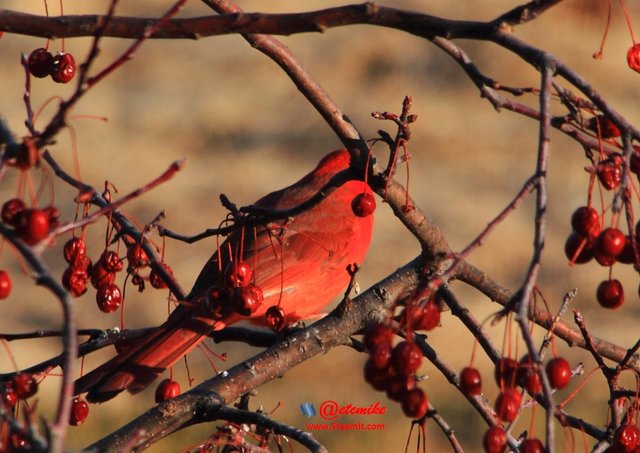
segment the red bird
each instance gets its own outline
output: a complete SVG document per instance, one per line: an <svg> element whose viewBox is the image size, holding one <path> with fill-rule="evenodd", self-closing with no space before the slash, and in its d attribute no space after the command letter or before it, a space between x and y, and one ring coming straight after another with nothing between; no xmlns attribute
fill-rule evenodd
<svg viewBox="0 0 640 453"><path fill-rule="evenodd" d="M87 400L91 402L107 401L126 389L131 393L140 392L164 371L204 340L208 334L246 318L258 324L267 325L266 312L270 308L283 315L285 325L316 315L345 289L350 279L347 266L354 263L362 263L370 244L375 203L370 188L361 180L351 179L328 191L324 199L309 209L289 219L271 222L266 225L233 232L205 265L187 299L192 306L182 305L173 311L165 323L106 363L76 381L76 394L87 392ZM338 150L326 155L314 170L293 185L265 196L256 202L256 206L279 210L293 208L310 199L336 174L349 168L350 156L346 150Z"/></svg>

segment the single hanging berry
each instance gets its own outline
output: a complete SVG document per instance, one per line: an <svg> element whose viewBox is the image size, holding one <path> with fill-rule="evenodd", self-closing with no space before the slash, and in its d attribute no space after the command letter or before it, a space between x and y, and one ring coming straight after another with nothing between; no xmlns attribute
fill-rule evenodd
<svg viewBox="0 0 640 453"><path fill-rule="evenodd" d="M168 379L161 381L156 390L155 394L155 398L156 404L176 397L181 394L180 384L174 380Z"/></svg>
<svg viewBox="0 0 640 453"><path fill-rule="evenodd" d="M79 297L84 294L87 290L87 285L88 275L85 271L79 270L77 268L70 266L63 273L61 281L64 288L71 293L73 297Z"/></svg>
<svg viewBox="0 0 640 453"><path fill-rule="evenodd" d="M405 376L413 375L421 365L423 356L419 347L413 341L402 341L394 347L391 353L391 363L395 371Z"/></svg>
<svg viewBox="0 0 640 453"><path fill-rule="evenodd" d="M596 167L596 174L603 187L607 190L612 190L620 186L622 180L623 170L623 160L621 156L616 154L600 162Z"/></svg>
<svg viewBox="0 0 640 453"><path fill-rule="evenodd" d="M106 313L110 313L118 309L122 302L122 294L120 288L115 284L108 284L108 283L99 287L96 294L96 301L100 310Z"/></svg>
<svg viewBox="0 0 640 453"><path fill-rule="evenodd" d="M44 210L34 209L25 209L20 217L20 221L16 228L17 233L23 241L30 245L34 245L46 238L48 236L50 224L49 217Z"/></svg>
<svg viewBox="0 0 640 453"><path fill-rule="evenodd" d="M627 62L629 67L633 70L640 73L640 44L635 44L628 49L627 56Z"/></svg>
<svg viewBox="0 0 640 453"><path fill-rule="evenodd" d="M261 305L264 298L262 291L258 285L250 284L243 287L238 287L233 290L231 301L236 312L243 316L251 316L258 308Z"/></svg>
<svg viewBox="0 0 640 453"><path fill-rule="evenodd" d="M14 198L5 202L2 207L1 216L2 220L9 225L15 227L19 224L21 216L26 207L25 202L18 198Z"/></svg>
<svg viewBox="0 0 640 453"><path fill-rule="evenodd" d="M555 389L563 389L569 384L572 374L569 363L563 357L556 357L548 362L546 366L546 373L551 387Z"/></svg>
<svg viewBox="0 0 640 453"><path fill-rule="evenodd" d="M601 229L600 224L600 216L594 208L587 206L583 206L576 209L571 216L571 225L574 231L584 236L595 237L599 235Z"/></svg>
<svg viewBox="0 0 640 453"><path fill-rule="evenodd" d="M69 264L74 265L78 258L86 256L87 249L85 241L81 238L75 237L68 240L65 244L63 250L63 254L65 259Z"/></svg>
<svg viewBox="0 0 640 453"><path fill-rule="evenodd" d="M420 307L414 311L413 315L412 324L414 330L419 330L428 331L432 330L438 326L440 322L440 317L441 315L440 308L437 302L432 298L426 302L423 307Z"/></svg>
<svg viewBox="0 0 640 453"><path fill-rule="evenodd" d="M517 416L522 402L522 398L520 392L514 388L508 388L499 394L499 395L495 403L495 411L499 419L508 422L513 422Z"/></svg>
<svg viewBox="0 0 640 453"><path fill-rule="evenodd" d="M352 202L352 209L355 215L359 217L366 217L374 213L376 207L376 203L375 199L371 194L367 193L361 193L354 198Z"/></svg>
<svg viewBox="0 0 640 453"><path fill-rule="evenodd" d="M275 305L268 308L265 315L266 322L269 327L273 330L277 332L281 330L285 327L286 323L285 315L283 309L280 307Z"/></svg>
<svg viewBox="0 0 640 453"><path fill-rule="evenodd" d="M12 287L12 281L8 272L4 270L0 270L0 300L5 299L10 295Z"/></svg>
<svg viewBox="0 0 640 453"><path fill-rule="evenodd" d="M525 438L521 443L519 449L520 453L544 453L544 446L540 440L536 438Z"/></svg>
<svg viewBox="0 0 640 453"><path fill-rule="evenodd" d="M496 426L491 426L485 433L483 437L483 448L486 453L502 453L506 451L507 441L507 435L503 428Z"/></svg>
<svg viewBox="0 0 640 453"><path fill-rule="evenodd" d="M152 269L149 276L149 279L151 286L157 289L166 289L167 285L164 281L154 269ZM159 263L165 270L169 275L174 275L170 266L164 263Z"/></svg>
<svg viewBox="0 0 640 453"><path fill-rule="evenodd" d="M227 266L225 273L225 284L230 288L243 287L249 285L251 282L251 278L253 273L251 267L248 263L241 261L231 261Z"/></svg>
<svg viewBox="0 0 640 453"><path fill-rule="evenodd" d="M53 58L52 62L51 77L57 83L68 83L74 78L76 71L76 64L73 56L69 53L60 52Z"/></svg>
<svg viewBox="0 0 640 453"><path fill-rule="evenodd" d="M34 77L43 78L51 74L53 63L53 57L51 53L44 48L38 48L31 52L27 61L29 71Z"/></svg>
<svg viewBox="0 0 640 453"><path fill-rule="evenodd" d="M615 279L602 281L599 285L596 292L597 300L602 307L610 309L615 309L620 307L624 301L624 294L623 287L620 281Z"/></svg>
<svg viewBox="0 0 640 453"><path fill-rule="evenodd" d="M482 386L481 377L479 370L474 367L465 367L460 374L460 383L463 393L468 396L475 396L480 394L482 390Z"/></svg>
<svg viewBox="0 0 640 453"><path fill-rule="evenodd" d="M596 248L599 253L606 256L614 258L621 254L624 249L625 243L626 242L624 233L617 228L610 227L602 231L598 237Z"/></svg>
<svg viewBox="0 0 640 453"><path fill-rule="evenodd" d="M69 424L73 426L81 425L85 421L88 416L89 412L89 406L87 402L83 399L79 397L75 397L72 401L72 405L70 415Z"/></svg>
<svg viewBox="0 0 640 453"><path fill-rule="evenodd" d="M602 138L607 138L618 137L621 135L620 131L613 121L603 114L597 116L590 119L587 127L597 134L598 130Z"/></svg>
<svg viewBox="0 0 640 453"><path fill-rule="evenodd" d="M630 453L635 452L640 445L640 430L636 426L627 424L620 425L615 431L613 438L613 445L619 448L619 452Z"/></svg>
<svg viewBox="0 0 640 453"><path fill-rule="evenodd" d="M402 400L402 409L405 414L406 415L411 418L416 419L423 417L426 413L428 408L428 398L422 389L418 388L411 389L404 396Z"/></svg>
<svg viewBox="0 0 640 453"><path fill-rule="evenodd" d="M595 240L592 238L584 236L576 232L572 232L567 239L564 247L565 255L570 262L570 264L583 264L589 262L594 256Z"/></svg>

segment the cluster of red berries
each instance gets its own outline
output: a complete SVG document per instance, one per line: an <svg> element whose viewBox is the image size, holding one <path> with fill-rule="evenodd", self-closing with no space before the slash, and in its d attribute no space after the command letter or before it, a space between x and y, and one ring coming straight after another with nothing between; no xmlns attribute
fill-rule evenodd
<svg viewBox="0 0 640 453"><path fill-rule="evenodd" d="M234 311L243 316L250 316L255 313L262 303L264 299L262 290L259 286L252 282L253 271L250 265L243 261L235 260L228 263L224 273L222 286L215 285L207 290L206 303L209 310L215 315L219 315L227 306L231 306Z"/></svg>
<svg viewBox="0 0 640 453"><path fill-rule="evenodd" d="M5 202L2 207L1 214L2 221L8 225L13 227L19 237L26 243L30 245L34 245L47 238L51 229L56 228L59 224L59 210L53 206L49 206L42 209L36 208L27 208L25 203L22 199L14 198Z"/></svg>
<svg viewBox="0 0 640 453"><path fill-rule="evenodd" d="M168 378L160 382L156 389L155 396L155 402L160 403L176 397L176 396L180 395L181 391L180 384L172 379Z"/></svg>
<svg viewBox="0 0 640 453"><path fill-rule="evenodd" d="M390 400L400 402L405 415L412 418L421 418L426 414L428 407L428 397L421 388L417 387L415 375L422 362L423 355L421 349L412 341L401 341L393 347L394 330L385 324L375 324L364 334L364 344L369 356L364 368L364 378L373 388L379 391L385 391Z"/></svg>
<svg viewBox="0 0 640 453"><path fill-rule="evenodd" d="M75 297L79 297L87 291L87 282L90 281L92 286L96 289L96 301L100 310L106 313L110 313L118 309L122 302L122 293L119 287L115 283L116 273L122 271L124 266L116 251L105 250L94 265L87 255L87 249L85 241L78 236L67 240L63 250L64 257L69 265L62 275L62 285Z"/></svg>
<svg viewBox="0 0 640 453"><path fill-rule="evenodd" d="M76 71L76 63L71 53L59 52L54 56L46 48L38 48L31 52L27 60L28 68L29 72L35 77L42 78L49 76L57 83L68 83L74 78Z"/></svg>
<svg viewBox="0 0 640 453"><path fill-rule="evenodd" d="M571 264L583 264L595 259L602 267L610 267L617 263L626 264L632 264L636 262L634 244L640 242L640 221L635 227L634 236L625 233L616 226L617 219L614 215L611 227L604 228L604 213L600 213L590 205L577 208L571 216L572 231L565 243L564 251ZM592 170L603 188L610 191L619 188L625 172L625 164L622 155L618 153L613 153L601 158ZM599 283L596 293L597 301L602 307L612 309L620 307L624 301L624 291L621 282L613 277ZM611 120L602 115L592 117L587 128L597 132L599 138L606 139L612 139L620 136L620 131ZM630 158L628 170L640 178L640 148L636 146Z"/></svg>
<svg viewBox="0 0 640 453"><path fill-rule="evenodd" d="M494 380L501 390L495 402L494 409L497 416L502 422L511 423L517 418L522 402L522 392L515 387L520 386L533 396L540 394L542 390L542 381L537 368L527 354L519 362L515 359L504 357L499 360L494 369ZM550 384L553 389L564 389L569 383L572 375L569 363L563 357L557 357L550 360L545 367L545 371ZM482 381L480 371L470 365L460 372L460 386L463 393L471 397L482 394ZM499 426L491 426L484 436L483 443L484 448L487 453L500 453L506 451L507 441L506 431ZM539 452L543 451L542 443L536 438L527 438L520 443L520 451Z"/></svg>

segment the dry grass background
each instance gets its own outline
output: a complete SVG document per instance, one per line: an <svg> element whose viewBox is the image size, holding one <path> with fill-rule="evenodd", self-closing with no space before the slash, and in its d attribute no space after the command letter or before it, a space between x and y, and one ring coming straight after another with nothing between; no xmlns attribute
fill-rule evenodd
<svg viewBox="0 0 640 453"><path fill-rule="evenodd" d="M191 234L218 224L224 215L217 198L222 191L238 204L245 204L304 175L324 153L340 146L333 134L277 67L238 37L226 36L196 41L146 43L132 60L89 93L73 112L83 181L100 187L107 178L124 194L157 176L174 160L187 157L187 166L170 182L126 206L141 224L150 220L161 210L167 211L166 227ZM454 249L461 249L504 207L535 168L536 123L508 112L495 112L453 62L427 42L396 31L362 25L282 39L367 137L388 126L370 118L373 110L399 111L403 96L412 95L418 119L411 143L411 192L421 208L439 224ZM594 300L595 288L608 272L594 264L569 270L562 252L572 210L586 202L587 177L582 149L556 132L551 145L548 233L540 285L552 307L557 307L566 290L580 288L575 304L585 315L592 332L628 347L637 337L640 308L636 294L637 275L615 268L627 287L628 301L618 312L603 312ZM377 400L388 407L388 414L379 418L341 418L341 422L383 422L387 428L380 432L317 432L316 437L334 452L403 451L410 424L396 405L369 388L360 377L365 357L341 347L300 366L259 390L252 403L269 411L281 403L273 417L304 428L298 403L329 400L366 406ZM637 125L640 119L638 108L640 77L626 67L625 54L630 42L622 14L616 5L604 60L594 61L590 56L598 47L606 16L606 1L567 0L535 21L516 30L517 35L552 52L589 79L615 107ZM532 244L533 206L529 200L517 209L473 255L470 260L512 289L520 283L528 264ZM0 333L60 327L59 304L20 271L13 256L5 248L0 265L14 274L15 294L1 306ZM418 254L417 243L380 202L373 245L359 277L360 286L367 287ZM24 134L23 77L18 56L44 44L43 40L5 34L0 43L0 112L17 135ZM421 370L430 378L422 384L436 407L447 418L468 451L481 451L482 421L430 365ZM94 406L85 426L71 430L68 446L76 449L119 426L152 405L152 391L135 397L122 396L101 406ZM536 86L539 77L533 69L490 43L460 42L484 73L511 86ZM405 0L386 4L452 18L486 20L520 3L502 0L432 1ZM429 334L429 341L449 364L459 369L468 362L473 341L457 320L445 312L441 328ZM169 242L166 257L186 289L216 245L208 241L195 247ZM166 314L165 294L150 290L140 294L127 291L127 326L159 324ZM606 418L604 381L596 376L568 408L600 425ZM118 315L102 315L96 308L91 291L75 304L80 326L105 328L118 325ZM336 1L242 1L246 11L301 11L342 4ZM33 341L10 345L20 367L28 366L60 349L57 341ZM154 446L151 451L174 451L196 443L215 431L212 424L188 429ZM481 320L498 308L478 294L456 285L461 299ZM121 2L120 15L157 16L172 2ZM67 95L72 87L35 80L32 101L37 108L51 95ZM39 397L39 411L51 417L58 381L53 377L46 379ZM56 181L55 202L67 220L73 215L72 191ZM67 169L72 166L71 138L65 131L51 151ZM67 14L102 12L108 2L64 1ZM123 40L105 40L97 66L105 65L130 43ZM211 368L198 350L190 355L191 372L199 381L212 374ZM432 422L427 425L429 451L445 451L449 446ZM93 226L88 249L96 258L102 250L105 222ZM229 365L256 352L250 348L227 344L214 348L229 353ZM44 255L56 274L62 274L61 240ZM4 1L2 7L41 14L41 2ZM588 370L595 365L583 352L558 346L574 365L584 359ZM15 195L16 175L8 174L0 187L0 200ZM87 52L88 39L67 40L67 47L79 60ZM182 15L209 14L205 7L192 0ZM185 368L181 363L174 371L186 388ZM12 369L5 353L1 353L0 371ZM640 7L629 2L632 18L640 19ZM53 109L49 105L37 124L42 126ZM478 359L489 382L488 359ZM86 119L83 115L107 116L108 122ZM487 384L486 397L494 398L498 390ZM503 326L491 330L499 345ZM88 369L106 356L86 359ZM528 415L514 431L528 428Z"/></svg>

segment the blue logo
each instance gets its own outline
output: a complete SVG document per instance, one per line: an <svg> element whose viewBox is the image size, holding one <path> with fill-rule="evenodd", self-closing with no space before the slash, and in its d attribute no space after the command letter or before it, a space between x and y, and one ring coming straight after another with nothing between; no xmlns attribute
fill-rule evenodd
<svg viewBox="0 0 640 453"><path fill-rule="evenodd" d="M308 401L303 404L300 404L300 409L303 416L310 418L316 415L316 410L313 403L309 403Z"/></svg>

